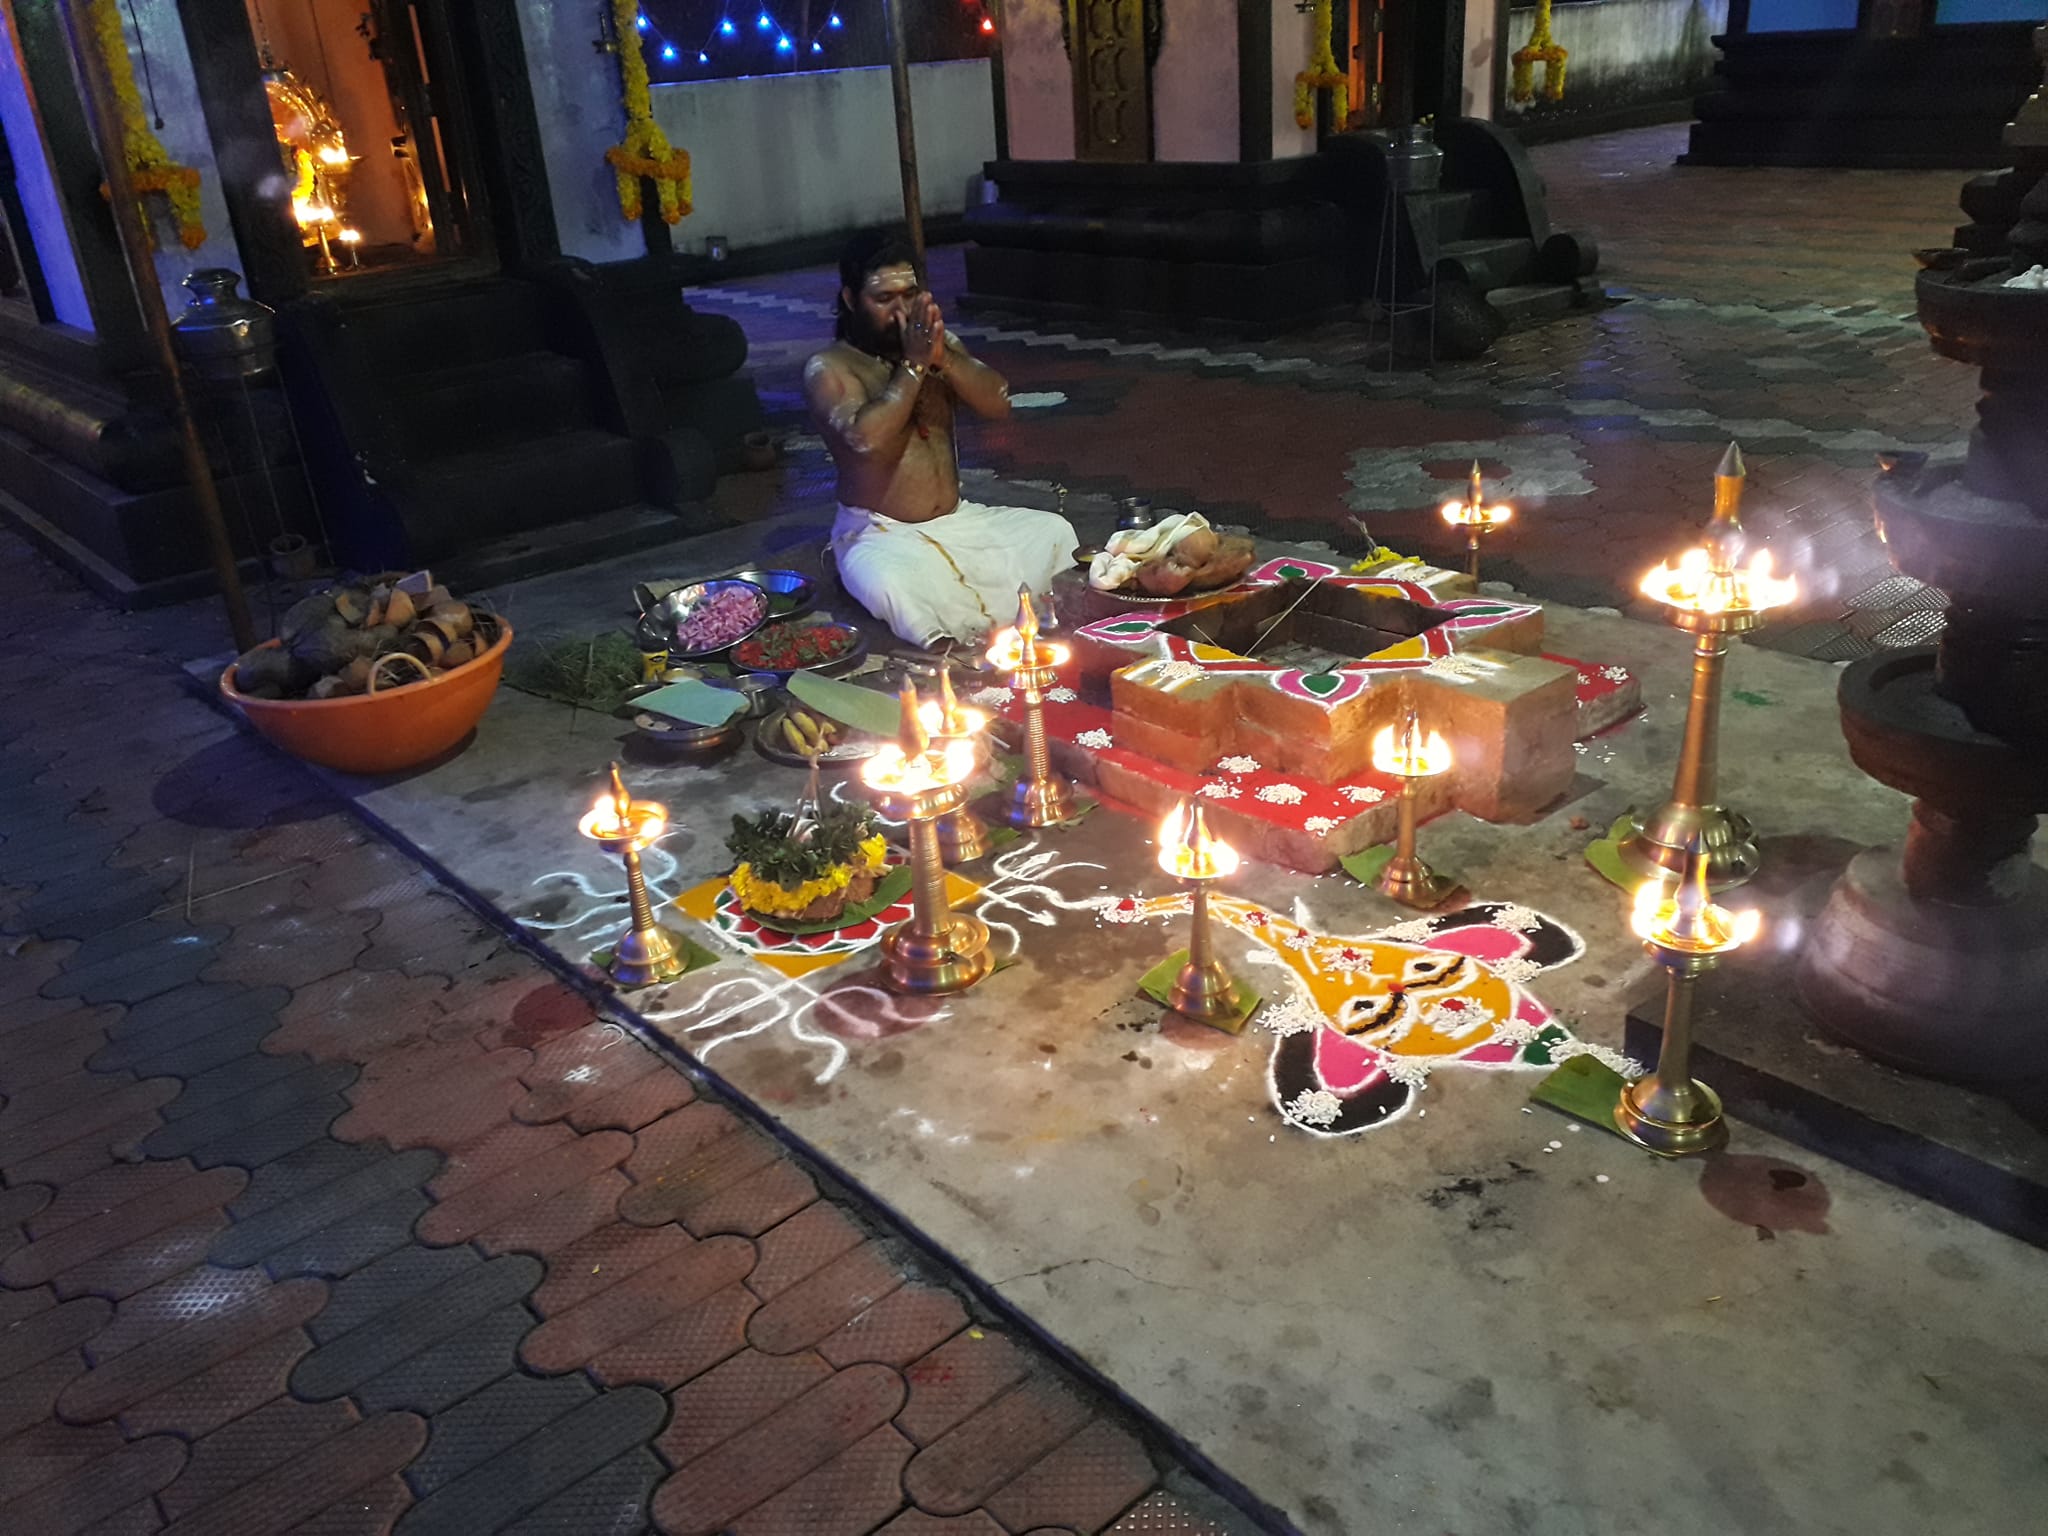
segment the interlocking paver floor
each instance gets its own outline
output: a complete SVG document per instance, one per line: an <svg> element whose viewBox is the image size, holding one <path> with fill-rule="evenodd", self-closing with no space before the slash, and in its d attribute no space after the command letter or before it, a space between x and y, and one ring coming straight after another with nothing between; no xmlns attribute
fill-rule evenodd
<svg viewBox="0 0 2048 1536"><path fill-rule="evenodd" d="M870 1211L822 1194L802 1162L495 932L337 808L306 775L192 701L134 621L105 613L7 535L0 538L0 708L18 727L0 753L0 1529L28 1536L169 1531L201 1536L505 1533L848 1536L874 1531L1238 1531L1256 1526L1177 1463L1167 1444L981 1309Z"/></svg>
<svg viewBox="0 0 2048 1536"><path fill-rule="evenodd" d="M1434 510L1458 491L1473 459L1519 507L1519 521L1489 549L1489 572L1556 601L1629 606L1638 576L1684 543L1711 506L1712 471L1728 439L1741 439L1750 467L1748 523L1801 579L1807 600L1756 642L1832 661L1926 639L1938 628L1942 596L1893 575L1871 525L1869 487L1879 449L1959 452L1972 424L1976 373L1932 354L1913 312L1913 248L1947 244L1963 177L1960 173L1679 169L1683 125L1541 147L1531 153L1550 187L1553 223L1597 236L1613 306L1505 337L1480 361L1394 368L1370 327L1340 324L1260 343L953 313L955 327L1026 396L1048 402L966 435L963 460L1013 479L1151 500L1286 537L1362 549L1356 518L1392 547L1451 560L1459 554ZM818 446L802 416L797 368L828 330L835 277L823 269L737 281L692 296L747 327L765 400L795 435L783 490L799 499L827 494ZM946 300L966 287L958 249L934 252L933 287Z"/></svg>

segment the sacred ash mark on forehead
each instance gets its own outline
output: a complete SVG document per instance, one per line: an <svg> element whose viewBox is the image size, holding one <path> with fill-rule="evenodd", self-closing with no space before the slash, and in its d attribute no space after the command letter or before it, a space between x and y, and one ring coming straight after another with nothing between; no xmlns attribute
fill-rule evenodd
<svg viewBox="0 0 2048 1536"><path fill-rule="evenodd" d="M918 279L915 269L907 263L901 263L880 268L868 274L863 285L865 292L877 297L893 297L902 292L915 289L918 285Z"/></svg>

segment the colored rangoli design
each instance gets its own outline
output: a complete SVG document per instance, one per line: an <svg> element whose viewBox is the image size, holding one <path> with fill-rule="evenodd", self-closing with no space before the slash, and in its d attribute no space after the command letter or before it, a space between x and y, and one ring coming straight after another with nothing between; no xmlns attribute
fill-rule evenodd
<svg viewBox="0 0 2048 1536"><path fill-rule="evenodd" d="M1575 961L1584 951L1583 940L1553 920L1517 904L1485 903L1359 936L1328 935L1230 896L1211 897L1212 916L1259 943L1253 956L1284 975L1277 986L1265 977L1255 982L1272 994L1253 1022L1275 1037L1267 1075L1274 1105L1289 1124L1314 1135L1349 1136L1394 1123L1414 1108L1434 1073L1447 1068L1543 1071L1574 1055L1593 1054L1630 1076L1641 1069L1607 1048L1580 1040L1522 985L1542 972ZM1182 896L1109 902L1102 915L1111 922L1143 921L1186 909Z"/></svg>

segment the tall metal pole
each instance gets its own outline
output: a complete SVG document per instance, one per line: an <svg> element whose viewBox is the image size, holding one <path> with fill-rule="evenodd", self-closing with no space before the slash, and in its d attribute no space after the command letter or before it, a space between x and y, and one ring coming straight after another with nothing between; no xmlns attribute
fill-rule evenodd
<svg viewBox="0 0 2048 1536"><path fill-rule="evenodd" d="M906 46L901 13L902 0L883 0L882 6L886 38L889 47L892 90L896 121L905 223L921 269L924 265L925 244Z"/></svg>
<svg viewBox="0 0 2048 1536"><path fill-rule="evenodd" d="M186 473L198 510L209 554L238 653L254 647L256 637L212 474L180 373L151 243L127 166L123 125L106 60L101 56L83 0L61 0L60 7L72 53L77 63L111 201L111 207L144 322L169 387L171 405L179 431Z"/></svg>

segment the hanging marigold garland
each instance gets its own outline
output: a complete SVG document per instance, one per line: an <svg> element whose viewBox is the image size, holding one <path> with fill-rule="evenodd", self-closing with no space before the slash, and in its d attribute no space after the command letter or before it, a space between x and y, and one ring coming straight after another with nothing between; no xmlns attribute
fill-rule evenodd
<svg viewBox="0 0 2048 1536"><path fill-rule="evenodd" d="M1314 92L1325 89L1331 91L1335 122L1340 130L1349 123L1348 76L1338 69L1332 46L1332 0L1314 0L1312 52L1307 68L1295 76L1294 105L1296 123L1304 130L1315 126Z"/></svg>
<svg viewBox="0 0 2048 1536"><path fill-rule="evenodd" d="M1541 62L1544 66L1543 96L1549 101L1560 101L1564 93L1569 52L1556 43L1551 33L1552 0L1539 0L1536 21L1528 44L1511 56L1512 70L1511 93L1515 103L1529 103L1535 96L1533 73L1535 64Z"/></svg>
<svg viewBox="0 0 2048 1536"><path fill-rule="evenodd" d="M206 240L199 199L200 172L172 160L152 129L138 89L116 0L88 0L88 16L118 104L122 125L123 150L132 187L140 195L162 193L178 226L181 243L188 249L198 249ZM111 196L108 188L102 183L102 196Z"/></svg>
<svg viewBox="0 0 2048 1536"><path fill-rule="evenodd" d="M662 220L673 225L692 212L691 160L686 151L672 149L652 114L649 81L638 28L639 0L613 0L614 31L617 41L627 128L623 142L605 151L605 159L614 167L623 217L630 222L639 220L642 213L641 178L655 180Z"/></svg>

